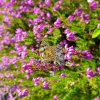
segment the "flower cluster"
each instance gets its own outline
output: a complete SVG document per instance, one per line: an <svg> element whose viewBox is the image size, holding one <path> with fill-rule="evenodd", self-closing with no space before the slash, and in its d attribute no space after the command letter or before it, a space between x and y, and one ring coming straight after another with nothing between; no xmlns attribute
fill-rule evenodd
<svg viewBox="0 0 100 100"><path fill-rule="evenodd" d="M91 1L93 2L89 2L90 8L92 10L96 10L97 6L98 8L98 3L95 1Z"/></svg>
<svg viewBox="0 0 100 100"><path fill-rule="evenodd" d="M68 44L66 44L65 47L66 53L65 54L65 58L64 56L65 60L71 60L72 59L72 55L75 54L74 47L73 46L69 47L68 48Z"/></svg>
<svg viewBox="0 0 100 100"><path fill-rule="evenodd" d="M27 56L27 50L26 52L27 48L25 45L21 46L19 44L15 43L15 48L17 56L18 55L22 57L20 58L23 58Z"/></svg>
<svg viewBox="0 0 100 100"><path fill-rule="evenodd" d="M52 75L50 76L54 76L54 71L59 71L65 67L68 66L74 67L75 66L80 66L80 65L84 59L87 60L93 60L93 55L89 52L91 52L92 44L90 42L95 41L91 37L93 31L96 27L100 28L99 2L92 0L87 0L87 8L85 8L85 3L84 5L78 4L79 7L71 10L69 6L70 2L70 0L64 0L66 1L60 0L35 0L37 1L31 0L0 0L0 54L0 79L6 78L9 79L16 81L16 78L14 74L9 72L13 70L16 74L18 70L22 74L26 74L25 78L26 78L28 82L36 71L42 71L47 72L51 71ZM61 60L62 62L62 58L64 59L64 64L62 64L59 68L57 64L52 64L52 61L48 63L44 63L39 59L41 58L39 53L40 45L42 44L43 40L49 41L50 47L53 45L54 46L60 44L61 48L63 52L60 53L58 49L57 54L58 59L56 60ZM29 95L28 87L23 89L19 86L15 85L12 88L7 90L8 94L8 100L12 100L14 99L12 93L16 92L17 96L20 98L22 98ZM45 80L45 79L41 77L36 77L38 78L33 78L32 82L33 82L35 86L41 86L42 88L46 90L50 89L50 83L46 81ZM89 78L100 75L100 67L98 67L96 72L94 72L89 68L87 69L86 76ZM86 44L89 46L84 50L85 47L79 47L77 41L81 41L82 37L85 41L88 40L93 40L91 41ZM61 72L60 77L62 79L66 77L66 74L62 73ZM53 100L58 100L57 94L56 96L55 94ZM75 26L80 25L82 24L83 25L77 28L71 28ZM93 24L91 19L96 20ZM47 53L50 58L50 53ZM1 72L4 71L3 75ZM65 57L61 57L62 55ZM56 62L59 63L59 61ZM0 99L2 99L1 96ZM74 5L73 3L72 6ZM80 32L83 31L82 33Z"/></svg>
<svg viewBox="0 0 100 100"><path fill-rule="evenodd" d="M45 89L49 89L49 84L47 82L46 83L42 77L36 77L38 78L33 78L33 80L32 80L35 86L39 86L42 85L42 88Z"/></svg>
<svg viewBox="0 0 100 100"><path fill-rule="evenodd" d="M100 74L100 67L98 67L97 70L97 72L93 72L90 68L87 69L87 73L86 74L88 78L91 78L95 76L99 76Z"/></svg>
<svg viewBox="0 0 100 100"><path fill-rule="evenodd" d="M46 63L41 63L40 61L32 59L29 60L31 61L27 64L24 64L22 67L22 71L26 73L26 77L28 80L30 76L33 72L41 70L39 71L45 71L45 72L49 71L53 71L54 72L60 70L61 70L61 68L56 66L57 65Z"/></svg>
<svg viewBox="0 0 100 100"><path fill-rule="evenodd" d="M23 98L23 97L28 96L28 90L27 89L21 90L22 89L17 89L16 91L18 95L18 97Z"/></svg>
<svg viewBox="0 0 100 100"><path fill-rule="evenodd" d="M89 60L92 60L93 58L92 54L90 52L86 50L87 51L83 51L82 54L82 58Z"/></svg>
<svg viewBox="0 0 100 100"><path fill-rule="evenodd" d="M17 31L14 33L16 33L12 39L14 43L15 41L16 43L19 42L26 40L25 39L28 35L28 33L23 31L23 30L19 28L15 30Z"/></svg>
<svg viewBox="0 0 100 100"><path fill-rule="evenodd" d="M66 39L69 41L74 41L75 39L75 33L74 32L70 32L69 29L67 29L63 32L66 34Z"/></svg>

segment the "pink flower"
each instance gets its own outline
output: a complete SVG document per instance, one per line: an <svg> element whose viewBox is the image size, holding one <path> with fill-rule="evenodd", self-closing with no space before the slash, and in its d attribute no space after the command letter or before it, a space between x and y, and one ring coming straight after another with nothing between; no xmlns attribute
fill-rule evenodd
<svg viewBox="0 0 100 100"><path fill-rule="evenodd" d="M76 9L74 13L74 15L80 17L83 11L81 8L80 9Z"/></svg>
<svg viewBox="0 0 100 100"><path fill-rule="evenodd" d="M93 1L89 3L90 7L91 10L95 10L97 8L98 4L96 1Z"/></svg>
<svg viewBox="0 0 100 100"><path fill-rule="evenodd" d="M76 40L75 39L75 36L73 32L71 32L66 35L67 39L67 40L72 41Z"/></svg>
<svg viewBox="0 0 100 100"><path fill-rule="evenodd" d="M96 98L93 100L100 100L100 98Z"/></svg>
<svg viewBox="0 0 100 100"><path fill-rule="evenodd" d="M40 12L40 8L34 7L33 11L31 11L35 14L38 14Z"/></svg>
<svg viewBox="0 0 100 100"><path fill-rule="evenodd" d="M30 75L31 73L32 75L33 71L34 70L28 69L24 72L26 72L26 74Z"/></svg>
<svg viewBox="0 0 100 100"><path fill-rule="evenodd" d="M68 16L68 21L71 22L73 22L75 20L75 16L71 15Z"/></svg>
<svg viewBox="0 0 100 100"><path fill-rule="evenodd" d="M89 60L92 60L93 58L92 54L88 51L86 50L82 52L82 58Z"/></svg>
<svg viewBox="0 0 100 100"><path fill-rule="evenodd" d="M10 18L6 16L5 15L3 22L4 23L9 26L10 24Z"/></svg>
<svg viewBox="0 0 100 100"><path fill-rule="evenodd" d="M15 90L17 91L18 95L18 97L22 98L26 96L28 96L28 90L26 89L22 90L20 89Z"/></svg>
<svg viewBox="0 0 100 100"><path fill-rule="evenodd" d="M94 77L94 72L89 68L88 67L86 75L89 79L90 78Z"/></svg>
<svg viewBox="0 0 100 100"><path fill-rule="evenodd" d="M47 82L43 82L43 85L42 85L44 89L49 89L49 84Z"/></svg>
<svg viewBox="0 0 100 100"><path fill-rule="evenodd" d="M53 100L58 100L58 98L56 94L53 98Z"/></svg>
<svg viewBox="0 0 100 100"><path fill-rule="evenodd" d="M90 20L90 18L89 14L86 13L82 14L81 18L83 19L81 19L83 23L84 21L87 25L88 24Z"/></svg>
<svg viewBox="0 0 100 100"><path fill-rule="evenodd" d="M43 82L43 78L41 77L36 77L38 78L33 78L33 80L32 80L35 86L41 85L40 84L40 82Z"/></svg>
<svg viewBox="0 0 100 100"><path fill-rule="evenodd" d="M66 76L66 74L62 73L60 76L63 78L67 77Z"/></svg>
<svg viewBox="0 0 100 100"><path fill-rule="evenodd" d="M51 16L49 12L46 14L48 20L51 20Z"/></svg>
<svg viewBox="0 0 100 100"><path fill-rule="evenodd" d="M51 5L51 4L50 0L45 0L45 4L47 7Z"/></svg>
<svg viewBox="0 0 100 100"><path fill-rule="evenodd" d="M2 56L2 61L4 65L9 65L10 63L10 58L8 56L4 56L3 58Z"/></svg>
<svg viewBox="0 0 100 100"><path fill-rule="evenodd" d="M59 28L61 24L61 22L59 18L57 18L57 19L54 23L55 28Z"/></svg>

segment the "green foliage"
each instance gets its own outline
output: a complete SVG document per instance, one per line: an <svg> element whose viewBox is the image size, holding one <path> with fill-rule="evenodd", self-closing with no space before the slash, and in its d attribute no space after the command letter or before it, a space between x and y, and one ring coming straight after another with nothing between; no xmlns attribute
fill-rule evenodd
<svg viewBox="0 0 100 100"><path fill-rule="evenodd" d="M58 96L59 100L94 100L95 97L99 97L100 95L100 88L99 90L100 84L100 80L99 76L97 76L89 80L86 76L86 71L89 66L93 71L96 71L96 69L100 64L100 56L99 58L100 52L100 28L97 28L97 26L100 22L100 21L97 20L97 16L100 15L100 11L89 11L88 4L85 0L64 0L64 2L62 5L61 10L56 12L56 13L52 11L52 7L47 7L46 10L50 11L52 19L50 23L52 27L54 22L58 16L61 20L62 25L65 24L70 30L71 31L77 33L75 34L76 38L78 35L79 40L71 43L73 44L70 45L74 45L75 49L80 50L88 50L93 53L94 59L95 60L90 61L84 60L82 59L79 63L78 61L79 65L80 66L73 70L66 68L64 70L60 71L54 73L54 76L49 73L50 72L45 72L37 71L30 75L30 79L26 79L25 76L26 75L21 69L22 66L19 60L17 63L18 68L19 69L14 68L14 65L10 65L10 73L14 75L15 79L13 80L10 78L6 78L2 80L0 78L0 82L4 82L5 85L9 85L11 87L16 83L17 85L25 87L25 88L28 87L29 91L29 97L21 98L17 99L20 100L53 100L53 96L56 95ZM23 13L21 18L17 18L11 19L11 22L13 22L8 30L13 35L14 35L17 28L21 28L28 33L28 35L24 42L19 43L19 44L27 46L27 51L28 53L26 58L25 56L25 63L29 63L30 58L39 59L39 56L38 56L36 51L32 52L30 49L30 46L36 46L36 43L32 29L34 27L29 27L28 24L28 19L32 19L33 20L39 16L33 14L27 13ZM85 13L89 13L90 17L90 22L87 24L84 23L79 21L81 19L76 18L76 20L70 23L67 23L67 18L70 14L71 16L75 10L76 9L81 7L85 12ZM51 45L55 45L59 43L62 39L60 35L61 35L64 30L65 29L53 29L52 33L47 37L49 38L43 39ZM34 86L34 84L32 81L32 79L39 76L43 77L49 84L50 85L50 89L49 90L45 90L40 86ZM13 44L8 46L7 50L5 47L1 52L0 50L0 62L2 57L6 55L12 58L17 55L15 54L10 54L10 51L14 49ZM61 73L65 73L66 77L65 78L61 78ZM4 16L0 15L0 25ZM48 30L46 27L43 31L45 35ZM0 69L0 73L6 74L5 70L3 73ZM53 3L54 3L58 0L51 0L52 2ZM16 5L14 9L16 9L18 5ZM35 0L36 3L39 0ZM18 70L18 72L13 71ZM43 11L46 12L45 10ZM0 39L2 38L1 36Z"/></svg>
<svg viewBox="0 0 100 100"><path fill-rule="evenodd" d="M28 35L24 42L25 44L25 45L29 46L33 44L36 44L36 41L35 43L33 32L29 31L28 34Z"/></svg>
<svg viewBox="0 0 100 100"><path fill-rule="evenodd" d="M54 29L51 35L49 36L47 36L49 37L44 40L49 43L51 45L55 45L59 43L61 39L60 33L61 35L61 33L59 29Z"/></svg>
<svg viewBox="0 0 100 100"><path fill-rule="evenodd" d="M2 14L1 16L0 14L0 24L2 22L3 18Z"/></svg>
<svg viewBox="0 0 100 100"><path fill-rule="evenodd" d="M96 38L97 37L100 35L100 28L96 28L92 34L92 38Z"/></svg>

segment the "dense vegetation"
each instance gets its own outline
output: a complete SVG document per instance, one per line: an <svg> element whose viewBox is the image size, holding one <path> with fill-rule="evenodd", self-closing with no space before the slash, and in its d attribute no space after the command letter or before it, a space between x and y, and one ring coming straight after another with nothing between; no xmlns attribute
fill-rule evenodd
<svg viewBox="0 0 100 100"><path fill-rule="evenodd" d="M100 58L100 1L98 0L40 0L0 0L0 100L100 100Z"/></svg>

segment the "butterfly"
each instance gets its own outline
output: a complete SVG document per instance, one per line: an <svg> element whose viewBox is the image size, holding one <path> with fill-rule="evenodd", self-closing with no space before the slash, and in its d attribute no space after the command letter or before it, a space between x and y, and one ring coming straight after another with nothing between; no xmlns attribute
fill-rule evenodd
<svg viewBox="0 0 100 100"><path fill-rule="evenodd" d="M43 41L40 46L40 50L39 48L40 54L40 61L44 63L52 63L56 65L59 65L64 64L65 60L64 62L64 48L59 45L60 44L56 45L49 45L47 42Z"/></svg>

